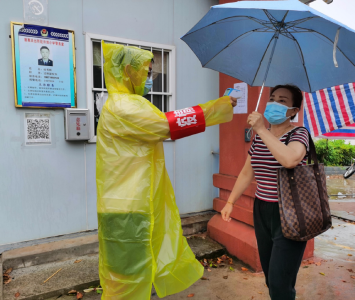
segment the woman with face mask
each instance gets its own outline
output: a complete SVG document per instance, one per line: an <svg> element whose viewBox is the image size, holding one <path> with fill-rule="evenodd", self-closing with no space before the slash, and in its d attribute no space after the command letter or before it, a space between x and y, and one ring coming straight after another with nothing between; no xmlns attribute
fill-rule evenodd
<svg viewBox="0 0 355 300"><path fill-rule="evenodd" d="M270 295L272 300L294 300L296 296L295 285L298 272L307 242L300 242L287 239L282 234L278 202L277 179L277 170L282 167L291 168L306 164L308 152L309 139L307 130L303 127L295 128L290 122L300 110L303 98L302 92L298 87L290 85L280 85L273 88L264 115L270 126L269 130L265 127L263 115L257 112L250 114L247 121L256 134L248 153L248 157L225 206L221 212L223 220L229 222L234 204L254 179L257 183L254 206L254 225L260 259L265 276ZM294 130L287 145L284 144L289 132Z"/></svg>

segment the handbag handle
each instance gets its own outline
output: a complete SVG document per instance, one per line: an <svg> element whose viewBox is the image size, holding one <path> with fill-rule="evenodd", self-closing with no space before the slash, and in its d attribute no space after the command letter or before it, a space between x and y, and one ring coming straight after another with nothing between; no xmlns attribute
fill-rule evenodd
<svg viewBox="0 0 355 300"><path fill-rule="evenodd" d="M308 160L308 164L311 164L312 158L313 160L315 165L318 165L318 161L315 146L313 140L307 128L303 127L297 127L295 128L289 132L285 142L285 145L288 145L290 139L293 133L300 128L302 128L306 129L308 134L309 140L309 151Z"/></svg>

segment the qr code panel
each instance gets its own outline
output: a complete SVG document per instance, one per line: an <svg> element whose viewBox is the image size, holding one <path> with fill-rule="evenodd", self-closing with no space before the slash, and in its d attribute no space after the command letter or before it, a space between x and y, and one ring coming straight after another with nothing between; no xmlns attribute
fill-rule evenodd
<svg viewBox="0 0 355 300"><path fill-rule="evenodd" d="M49 119L27 119L27 139L30 140L49 140L50 138L50 132Z"/></svg>

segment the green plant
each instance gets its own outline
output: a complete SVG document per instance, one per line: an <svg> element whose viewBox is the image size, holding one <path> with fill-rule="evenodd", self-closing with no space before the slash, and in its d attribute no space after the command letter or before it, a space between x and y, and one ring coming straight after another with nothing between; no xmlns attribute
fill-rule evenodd
<svg viewBox="0 0 355 300"><path fill-rule="evenodd" d="M332 140L320 139L315 142L316 151L317 153L317 157L320 163L324 163L326 167L327 166L348 166L351 162L351 158L355 158L355 146L345 142L344 140Z"/></svg>

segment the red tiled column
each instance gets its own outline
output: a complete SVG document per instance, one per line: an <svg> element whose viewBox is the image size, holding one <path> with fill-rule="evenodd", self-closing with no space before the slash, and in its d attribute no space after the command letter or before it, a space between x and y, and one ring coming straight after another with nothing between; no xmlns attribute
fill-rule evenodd
<svg viewBox="0 0 355 300"><path fill-rule="evenodd" d="M212 238L226 247L229 253L235 256L252 267L255 271L261 271L261 267L259 259L253 223L253 207L256 182L253 182L235 204L230 223L224 222L219 214L215 215L208 224L208 233ZM219 188L219 197L214 199L213 206L214 210L220 212L224 206L246 160L251 143L244 140L244 130L249 127L247 121L248 114L234 115L233 121L220 125L220 167L219 174L213 174L213 183L215 187ZM248 86L248 113L254 112L261 88ZM220 95L223 95L225 90L234 86L239 80L220 73ZM259 108L260 113L264 111L267 103L270 89L265 87ZM314 246L314 240L309 241L305 252L304 259L308 258L313 256ZM222 4L236 1L220 0L219 3ZM303 120L302 108L298 120ZM302 121L295 125L302 126Z"/></svg>

